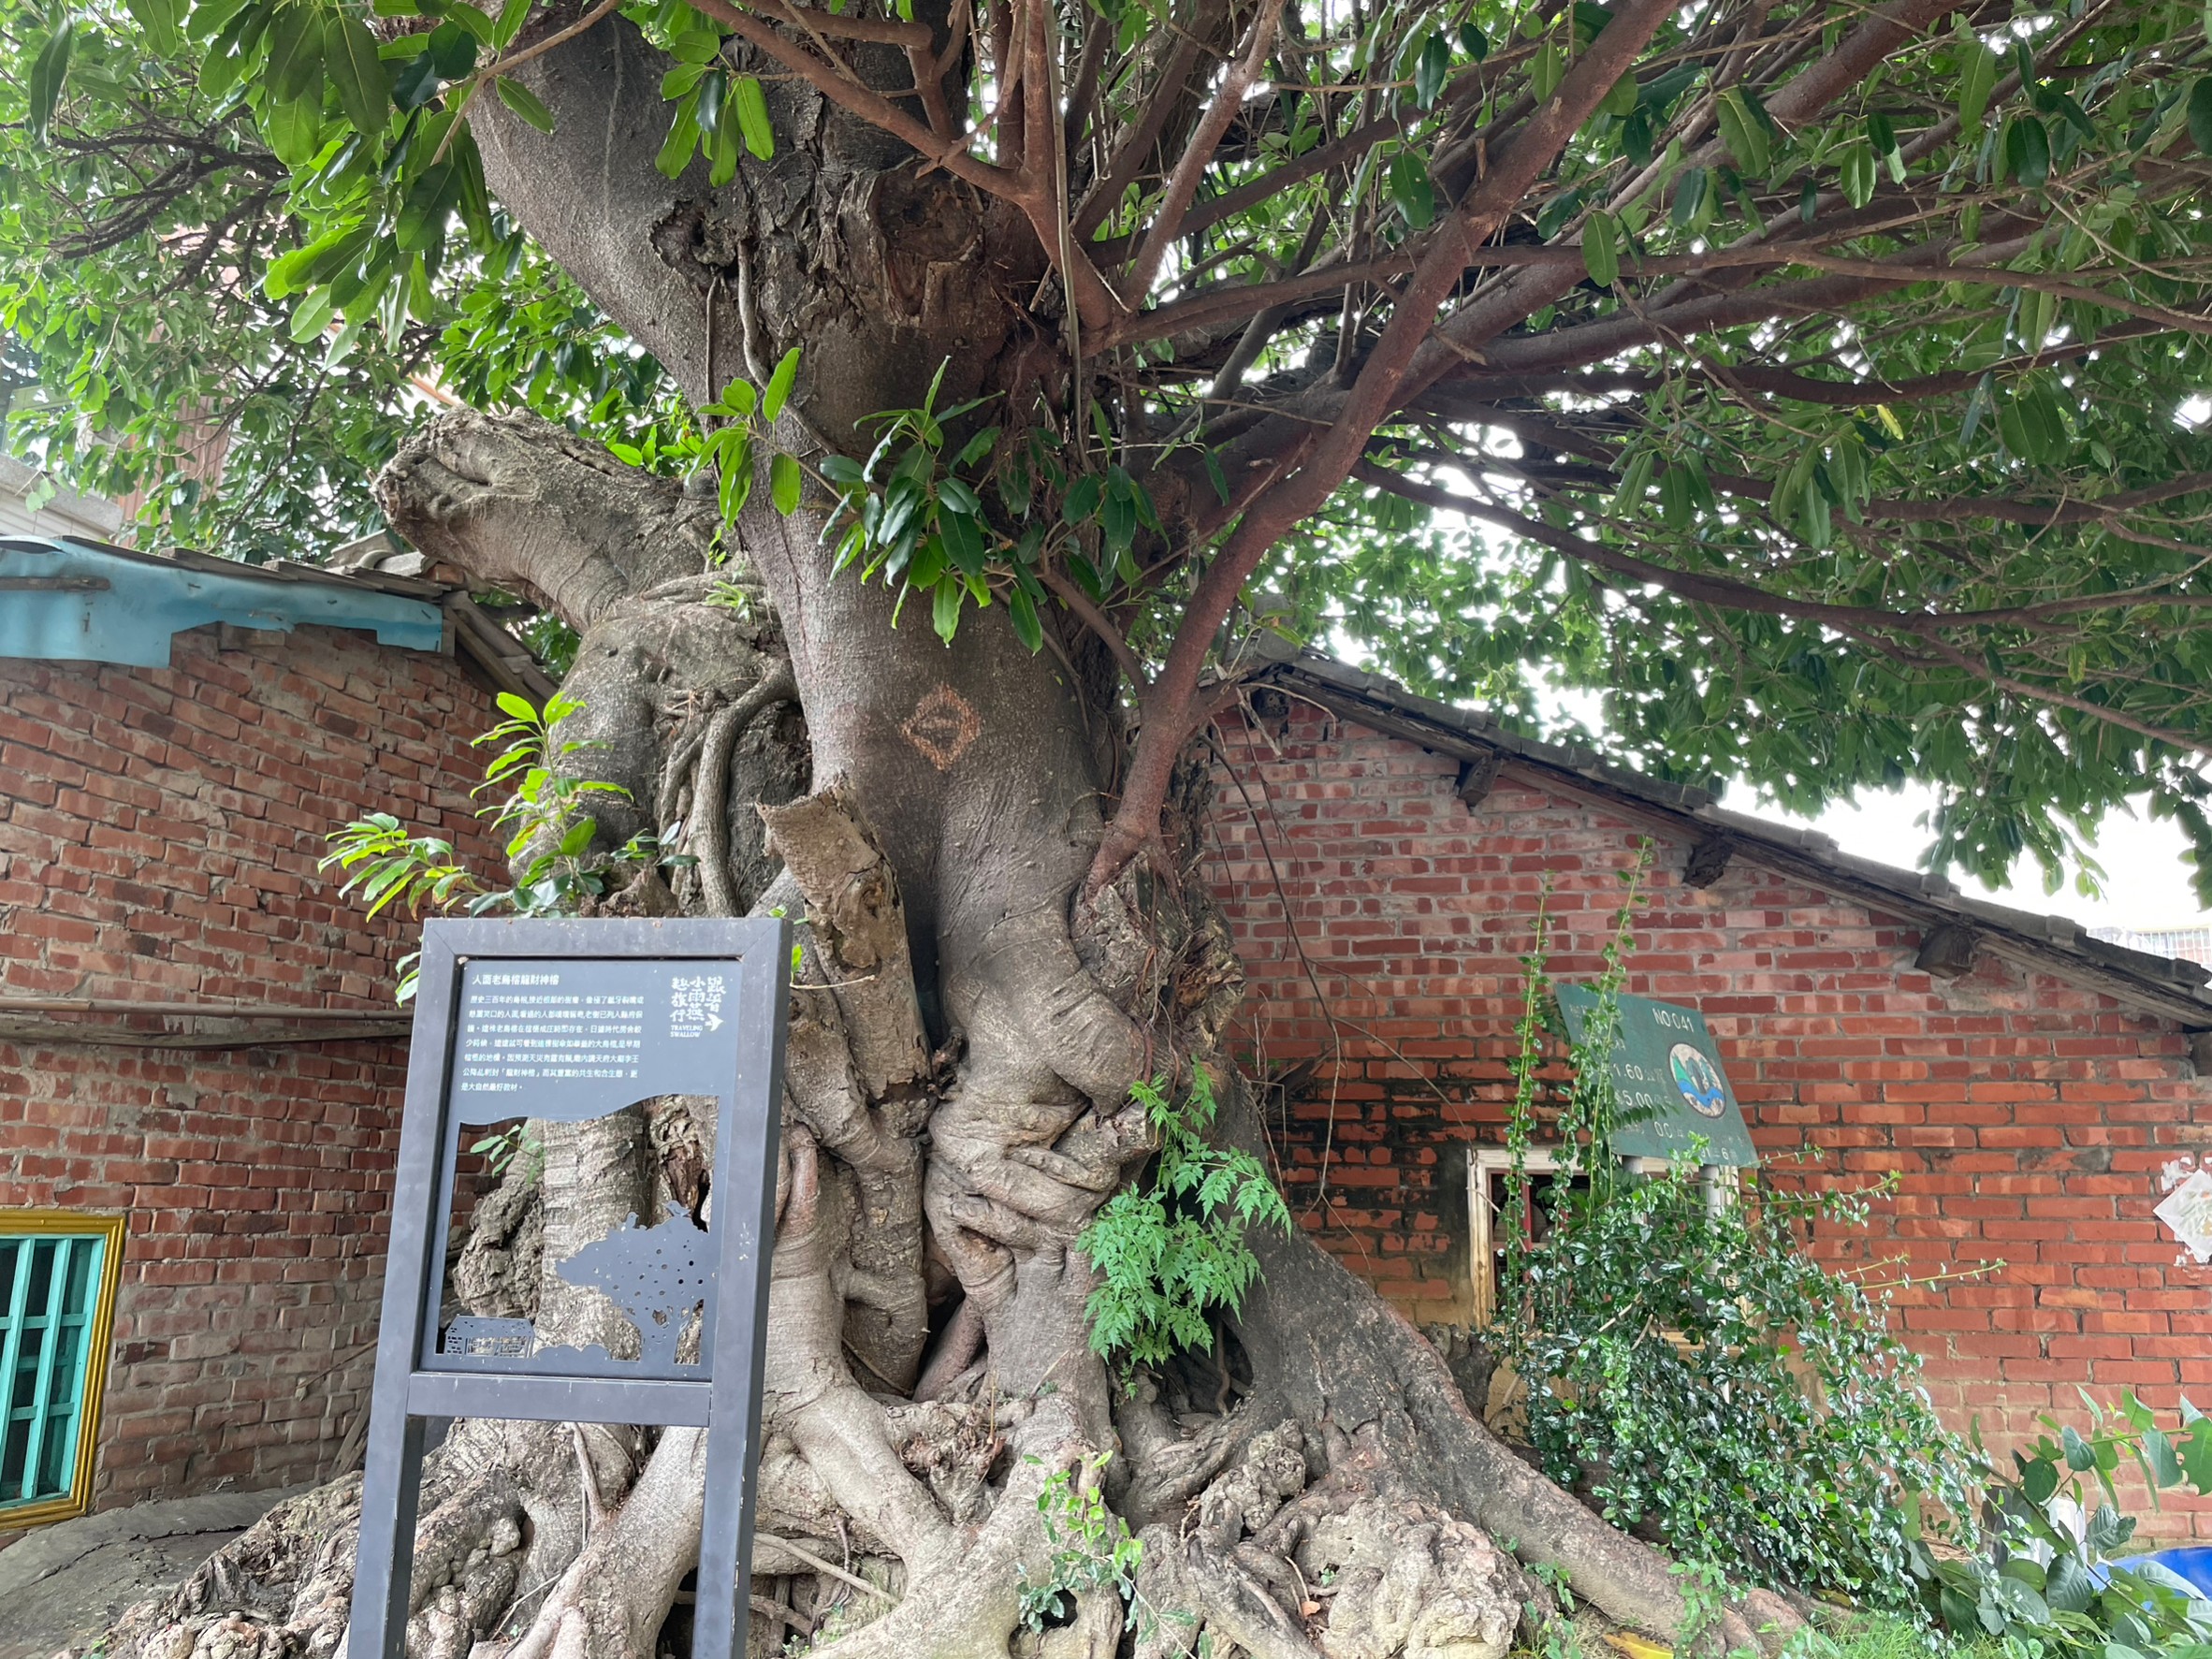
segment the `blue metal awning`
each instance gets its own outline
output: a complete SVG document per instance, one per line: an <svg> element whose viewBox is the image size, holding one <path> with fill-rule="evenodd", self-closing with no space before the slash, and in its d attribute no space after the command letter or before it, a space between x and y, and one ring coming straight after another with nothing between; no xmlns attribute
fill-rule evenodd
<svg viewBox="0 0 2212 1659"><path fill-rule="evenodd" d="M252 566L202 558L167 559L60 538L0 536L0 657L106 662L134 666L167 667L174 634L219 621L256 630L287 632L302 623L370 631L381 644L430 652L440 649L446 623L439 604L316 574L268 573Z"/></svg>

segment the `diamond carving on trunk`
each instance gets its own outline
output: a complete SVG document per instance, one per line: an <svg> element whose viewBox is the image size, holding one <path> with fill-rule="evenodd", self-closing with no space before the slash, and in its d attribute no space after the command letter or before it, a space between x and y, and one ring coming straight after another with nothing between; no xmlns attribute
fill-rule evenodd
<svg viewBox="0 0 2212 1659"><path fill-rule="evenodd" d="M900 730L910 742L940 771L949 770L980 735L982 721L974 707L949 687L940 687L923 697Z"/></svg>

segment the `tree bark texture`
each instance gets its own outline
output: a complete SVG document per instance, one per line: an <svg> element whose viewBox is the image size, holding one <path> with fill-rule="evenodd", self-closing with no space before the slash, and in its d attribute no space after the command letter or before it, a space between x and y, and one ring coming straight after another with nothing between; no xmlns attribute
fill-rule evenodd
<svg viewBox="0 0 2212 1659"><path fill-rule="evenodd" d="M621 787L599 812L604 846L677 822L699 865L607 899L611 910L804 913L785 1098L750 1652L797 1640L842 1659L1086 1659L1207 1652L1262 1659L1500 1659L1535 1594L1519 1560L1557 1568L1609 1620L1664 1636L1685 1617L1667 1563L1534 1474L1480 1424L1425 1341L1304 1237L1263 1240L1264 1277L1212 1357L1119 1390L1087 1345L1080 1230L1151 1150L1132 1084L1215 1061L1238 980L1225 931L1176 848L1088 886L1128 740L1111 662L1094 636L1048 618L1048 648L1026 651L997 604L968 615L952 648L880 584L832 573L818 491L786 517L759 488L724 545L712 495L630 470L532 418L461 414L432 422L386 468L378 488L395 529L441 563L546 605L580 631L562 765ZM1066 393L1064 339L1027 223L788 79L767 80L779 145L723 187L658 174L663 62L618 17L533 62L521 75L559 118L550 136L488 108L477 125L496 195L606 311L702 400L802 346L799 389L773 437L802 458L866 451L868 415L917 402L942 367L941 403L985 396L1016 412ZM679 1585L695 1562L701 1500L697 1434L468 1422L432 1458L415 1560L410 1659L644 1659L680 1645ZM666 1101L592 1125L541 1127L542 1148L477 1215L452 1291L473 1312L549 1319L566 1341L625 1341L618 1317L552 1273L565 1252L620 1220L710 1204L711 1102ZM343 1483L281 1508L173 1595L132 1612L109 1651L149 1659L327 1659L342 1637L356 1487ZM1054 1572L1039 1496L1061 1475L1070 1492L1098 1487L1144 1544L1134 1623L1111 1591L1084 1591L1040 1633L1023 1628L1021 1591ZM1731 1612L1717 1637L1770 1647L1787 1611L1763 1603ZM1227 1076L1230 1132L1263 1142Z"/></svg>

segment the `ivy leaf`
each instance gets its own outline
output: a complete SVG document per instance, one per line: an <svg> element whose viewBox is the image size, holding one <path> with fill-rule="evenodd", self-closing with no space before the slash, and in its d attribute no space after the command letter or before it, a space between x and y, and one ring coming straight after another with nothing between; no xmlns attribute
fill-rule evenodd
<svg viewBox="0 0 2212 1659"><path fill-rule="evenodd" d="M1998 57L1977 41L1967 46L1961 66L1957 101L1961 132L1973 133L1982 122L1998 77Z"/></svg>
<svg viewBox="0 0 2212 1659"><path fill-rule="evenodd" d="M747 149L756 160L768 161L774 155L774 136L763 90L758 80L750 76L735 77L733 89L739 125Z"/></svg>
<svg viewBox="0 0 2212 1659"><path fill-rule="evenodd" d="M1591 280L1603 287L1614 287L1619 276L1619 228L1614 215L1601 210L1593 211L1584 227L1581 243L1584 265Z"/></svg>
<svg viewBox="0 0 2212 1659"><path fill-rule="evenodd" d="M784 353L772 371L761 399L761 414L764 420L772 424L779 418L792 392L800 358L800 348L794 346Z"/></svg>
<svg viewBox="0 0 2212 1659"><path fill-rule="evenodd" d="M537 96L519 81L508 76L502 76L495 79L494 87L500 101L528 124L543 133L551 134L555 129L555 119L552 113Z"/></svg>
<svg viewBox="0 0 2212 1659"><path fill-rule="evenodd" d="M40 142L46 141L67 74L71 58L75 27L74 20L65 15L36 56L28 80L29 125L32 136Z"/></svg>
<svg viewBox="0 0 2212 1659"><path fill-rule="evenodd" d="M387 124L391 104L386 74L375 37L358 18L342 11L334 11L327 18L323 49L326 65L342 109L359 133L371 136L381 134Z"/></svg>
<svg viewBox="0 0 2212 1659"><path fill-rule="evenodd" d="M779 514L788 517L797 509L801 497L804 474L794 456L779 451L771 459L771 501Z"/></svg>

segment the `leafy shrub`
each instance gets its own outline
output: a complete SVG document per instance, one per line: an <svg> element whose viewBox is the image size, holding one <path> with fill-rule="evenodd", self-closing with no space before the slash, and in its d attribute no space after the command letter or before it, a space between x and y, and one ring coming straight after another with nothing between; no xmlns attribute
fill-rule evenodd
<svg viewBox="0 0 2212 1659"><path fill-rule="evenodd" d="M1217 1109L1204 1068L1194 1068L1190 1091L1180 1102L1170 1099L1164 1078L1132 1089L1160 1143L1149 1183L1119 1192L1107 1201L1081 1234L1077 1244L1103 1279L1085 1304L1092 1349L1128 1368L1164 1363L1178 1351L1212 1347L1212 1310L1236 1310L1258 1273L1258 1261L1244 1236L1251 1223L1290 1230L1289 1211L1260 1160L1243 1149L1215 1147L1204 1139Z"/></svg>
<svg viewBox="0 0 2212 1659"><path fill-rule="evenodd" d="M1608 1066L1636 894L1632 885L1598 983L1599 1002L1577 1048L1560 1122L1562 1173L1538 1201L1549 1229L1529 1238L1521 1201L1507 1206L1508 1275L1492 1340L1529 1387L1530 1439L1552 1478L1583 1488L1616 1525L1652 1527L1677 1555L1752 1580L1844 1593L1880 1607L1911 1608L1919 1602L1923 1506L1931 1519L1970 1515L1976 1488L1972 1449L1942 1425L1918 1382L1919 1361L1886 1331L1884 1302L1852 1278L1826 1270L1803 1253L1803 1236L1813 1223L1861 1226L1869 1205L1865 1193L1794 1193L1758 1180L1734 1203L1714 1204L1689 1168L1631 1179L1609 1148L1616 1116ZM1525 1150L1533 1132L1545 1029L1560 1026L1544 978L1542 937L1528 965L1511 1144Z"/></svg>
<svg viewBox="0 0 2212 1659"><path fill-rule="evenodd" d="M2178 1433L2161 1429L2151 1411L2131 1393L2111 1416L2093 1406L2088 1434L2045 1418L2046 1433L2031 1448L2013 1453L2014 1473L1990 1480L1983 1511L1984 1545L1971 1556L1920 1551L1914 1570L1944 1625L1957 1633L2002 1638L2009 1655L2083 1655L2110 1659L2212 1659L2212 1605L2183 1593L2147 1566L2126 1564L2138 1523L2121 1512L2114 1474L2127 1463L2138 1469L2152 1495L2179 1486L2212 1494L2212 1422L2185 1402Z"/></svg>
<svg viewBox="0 0 2212 1659"><path fill-rule="evenodd" d="M1142 1559L1142 1544L1129 1534L1125 1521L1108 1506L1101 1491L1101 1476L1111 1454L1100 1453L1086 1459L1079 1470L1057 1469L1043 1484L1036 1500L1045 1540L1052 1552L1042 1573L1033 1579L1026 1565L1017 1566L1022 1620L1025 1627L1037 1632L1069 1612L1068 1598L1088 1593L1112 1592L1124 1603L1126 1627L1135 1629L1138 1616L1136 1575Z"/></svg>

